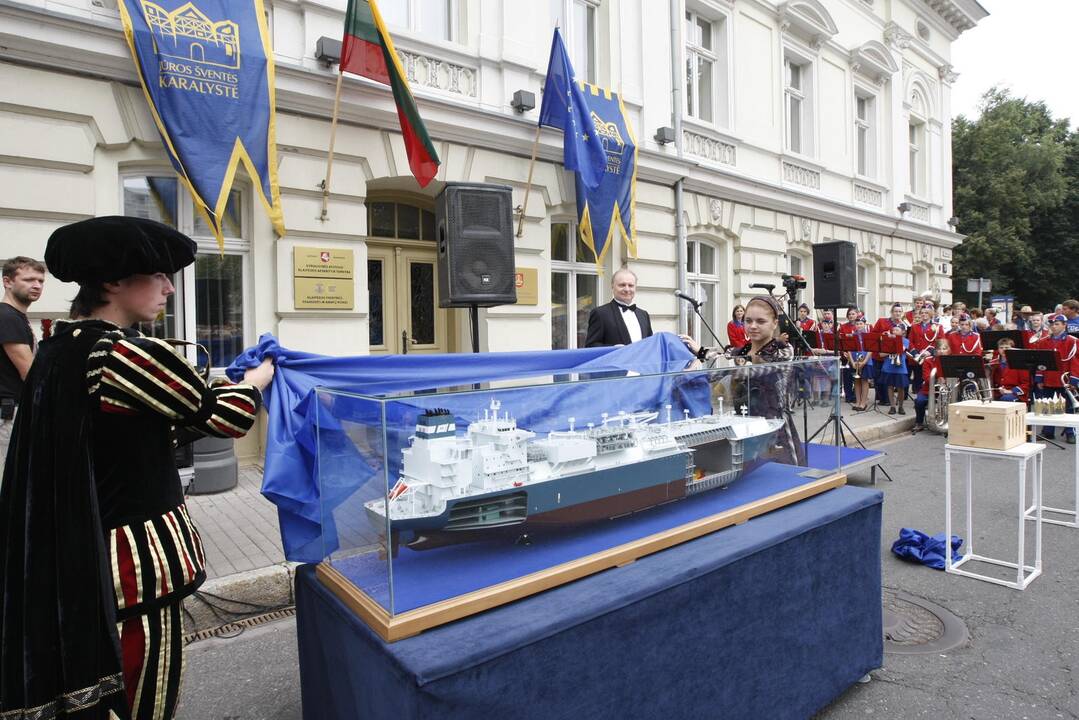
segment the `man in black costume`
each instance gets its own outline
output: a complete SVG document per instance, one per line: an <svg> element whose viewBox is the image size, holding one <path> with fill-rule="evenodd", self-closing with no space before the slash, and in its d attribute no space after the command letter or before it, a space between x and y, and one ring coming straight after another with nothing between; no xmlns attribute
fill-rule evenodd
<svg viewBox="0 0 1079 720"><path fill-rule="evenodd" d="M23 389L0 496L0 719L43 720L54 718L172 718L177 704L183 662L181 602L205 580L203 545L188 515L173 458L175 444L206 435L238 438L252 426L274 368L268 362L247 372L244 384L211 386L168 342L142 335L130 326L157 317L174 291L170 276L195 260L196 243L166 225L134 218L105 216L59 228L49 239L45 257L52 276L81 285L70 310L73 321L58 323L54 335L42 342Z"/></svg>

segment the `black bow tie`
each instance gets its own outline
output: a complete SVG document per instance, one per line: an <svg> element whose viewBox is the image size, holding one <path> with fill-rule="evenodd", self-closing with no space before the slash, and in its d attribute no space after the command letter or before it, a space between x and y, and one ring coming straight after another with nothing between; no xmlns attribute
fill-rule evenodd
<svg viewBox="0 0 1079 720"><path fill-rule="evenodd" d="M619 306L622 312L624 313L628 311L636 311L636 304L629 305L625 305L618 303Z"/></svg>

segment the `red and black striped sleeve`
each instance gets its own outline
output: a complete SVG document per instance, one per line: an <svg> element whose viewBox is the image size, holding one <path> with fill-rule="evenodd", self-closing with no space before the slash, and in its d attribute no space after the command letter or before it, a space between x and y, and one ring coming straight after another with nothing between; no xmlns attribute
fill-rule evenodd
<svg viewBox="0 0 1079 720"><path fill-rule="evenodd" d="M261 403L261 393L253 386L246 384L230 384L208 385L194 367L170 345L161 339L141 336L121 338L114 343L103 359L98 390L102 411L124 413L152 412L165 416L181 428L199 434L221 437L242 437L252 426Z"/></svg>

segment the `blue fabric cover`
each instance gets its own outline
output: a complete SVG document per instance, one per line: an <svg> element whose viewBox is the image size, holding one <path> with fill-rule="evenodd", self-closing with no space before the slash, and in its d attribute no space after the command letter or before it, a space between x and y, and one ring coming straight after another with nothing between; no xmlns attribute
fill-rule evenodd
<svg viewBox="0 0 1079 720"><path fill-rule="evenodd" d="M943 532L931 537L925 533L911 528L901 528L899 537L893 544L891 548L892 552L902 559L923 564L929 567L940 570L945 569L945 537ZM958 562L961 558L959 550L963 542L962 538L953 535L951 539L952 557L952 563Z"/></svg>
<svg viewBox="0 0 1079 720"><path fill-rule="evenodd" d="M887 453L856 447L839 446L837 454L837 448L833 445L814 443L806 443L806 463L808 467L824 470L839 470L849 465L871 459L885 458Z"/></svg>
<svg viewBox="0 0 1079 720"><path fill-rule="evenodd" d="M297 621L302 700L305 720L365 719L376 720L511 718L515 720L673 718L808 718L866 673L883 665L880 537L881 493L848 485L631 563L499 608L387 645L316 579L313 565L300 567L297 578Z"/></svg>
<svg viewBox="0 0 1079 720"><path fill-rule="evenodd" d="M675 334L661 333L628 346L573 350L500 353L331 357L283 348L271 334L262 335L258 344L237 357L226 371L231 380L240 381L245 369L258 365L264 357L273 357L277 370L264 399L269 418L262 494L277 506L285 556L292 561L317 561L336 548L336 533L324 517L318 482L319 447L315 429L331 427L342 413L358 415L365 411L361 400L335 408L336 418L314 401L316 388L331 388L370 395L395 393L549 375L580 373L624 375L628 370L644 375L678 371L694 358ZM645 379L634 382L589 384L585 390L566 383L560 398L553 395L540 404L545 412L526 417L517 416L521 426L536 430L564 426L564 417L574 415L583 423L588 415L586 408L595 409L599 392L631 394L640 409L669 391L669 379ZM371 459L358 457L345 437L327 439L323 432L322 453L335 449L333 460L342 464L342 468L359 473L348 486L334 488L340 497L329 498L328 507L349 494L373 472ZM427 403L418 395L411 404L393 405L407 415L388 419L389 430L395 431L388 454L391 464L400 461L399 452L393 452L413 430L414 418L407 416L439 402L438 396L431 396ZM673 411L688 407L695 413L707 412L707 384L702 380ZM454 411L461 412L464 396L456 397ZM475 403L489 402L490 394L475 398Z"/></svg>

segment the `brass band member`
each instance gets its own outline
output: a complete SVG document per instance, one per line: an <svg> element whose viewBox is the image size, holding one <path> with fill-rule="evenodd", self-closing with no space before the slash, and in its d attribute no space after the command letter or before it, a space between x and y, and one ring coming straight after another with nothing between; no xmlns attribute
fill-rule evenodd
<svg viewBox="0 0 1079 720"><path fill-rule="evenodd" d="M0 628L0 718L172 718L177 703L183 665L181 602L205 580L203 544L187 512L174 459L174 446L200 436L239 437L252 426L274 367L268 362L247 372L245 384L210 387L188 361L164 341L142 335L130 326L157 317L174 291L170 276L195 260L195 242L169 227L153 221L105 216L62 227L50 237L45 255L50 272L60 280L77 282L80 287L71 307L72 322L59 322L52 337L42 342L22 394L0 498Z"/></svg>

